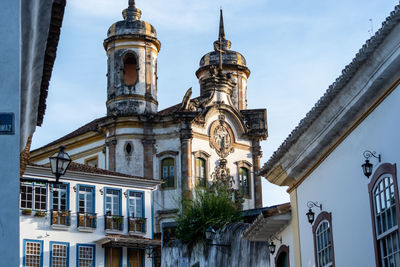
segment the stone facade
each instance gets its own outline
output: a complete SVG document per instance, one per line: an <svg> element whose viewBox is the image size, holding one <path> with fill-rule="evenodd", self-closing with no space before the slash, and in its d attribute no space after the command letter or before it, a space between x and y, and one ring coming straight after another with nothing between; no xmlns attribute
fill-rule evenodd
<svg viewBox="0 0 400 267"><path fill-rule="evenodd" d="M191 88L184 94L182 102L161 111L157 111L157 57L160 47L154 27L140 19L141 12L131 0L129 6L123 13L125 18L111 26L104 44L108 58L107 116L93 121L71 133L31 153L32 162L43 164L48 161L48 155L52 153L62 144L75 162L87 164L97 164L97 167L146 178L165 180L159 191L154 192L153 206L155 234L161 232L163 223L171 222L180 208L180 201L183 196L193 197L195 186L205 186L212 180L212 174L223 159L234 178L233 187L246 193L244 209L262 207L262 195L260 177L255 174L260 165L261 150L260 142L267 137L266 109L248 110L246 102L247 79L250 73L243 55L230 50L230 41L226 40L223 28L222 11L221 16L219 39L214 43L214 50L201 59L199 69L196 73L199 79L201 95L192 99Z"/></svg>

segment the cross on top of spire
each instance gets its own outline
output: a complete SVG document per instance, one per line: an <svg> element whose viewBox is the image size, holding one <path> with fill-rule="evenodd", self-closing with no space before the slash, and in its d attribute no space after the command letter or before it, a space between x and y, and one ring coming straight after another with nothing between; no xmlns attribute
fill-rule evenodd
<svg viewBox="0 0 400 267"><path fill-rule="evenodd" d="M140 20L141 15L141 11L135 7L135 0L128 0L128 8L123 11L123 18L126 20Z"/></svg>

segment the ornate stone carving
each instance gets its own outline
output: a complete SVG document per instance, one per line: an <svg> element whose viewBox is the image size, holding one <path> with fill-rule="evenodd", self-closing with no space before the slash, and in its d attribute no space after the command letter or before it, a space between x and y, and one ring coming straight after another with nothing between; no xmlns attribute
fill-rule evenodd
<svg viewBox="0 0 400 267"><path fill-rule="evenodd" d="M216 120L211 126L210 129L210 146L215 149L218 155L222 158L226 158L229 154L230 153L234 152L233 144L234 140L234 137L232 131L229 126L225 121L225 116L221 114L219 117L218 123Z"/></svg>
<svg viewBox="0 0 400 267"><path fill-rule="evenodd" d="M230 171L227 167L227 160L225 159L220 159L219 164L215 169L215 170L216 171L211 174L211 178L214 185L218 187L221 186L226 186L232 189L234 182L233 176L230 175Z"/></svg>

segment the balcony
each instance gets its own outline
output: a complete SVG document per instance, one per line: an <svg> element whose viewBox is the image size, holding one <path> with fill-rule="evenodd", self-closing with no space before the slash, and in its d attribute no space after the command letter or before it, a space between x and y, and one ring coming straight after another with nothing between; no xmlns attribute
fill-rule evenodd
<svg viewBox="0 0 400 267"><path fill-rule="evenodd" d="M114 233L123 231L123 216L115 215L106 215L108 214L104 215L105 221L105 229L106 233Z"/></svg>
<svg viewBox="0 0 400 267"><path fill-rule="evenodd" d="M96 213L80 212L78 212L77 215L77 222L78 230L82 232L94 232L97 226L97 217Z"/></svg>
<svg viewBox="0 0 400 267"><path fill-rule="evenodd" d="M129 234L145 234L146 232L146 218L136 217L129 217L128 220L128 230Z"/></svg>
<svg viewBox="0 0 400 267"><path fill-rule="evenodd" d="M67 210L51 210L50 215L51 213L51 220L50 220L52 228L58 230L68 230L71 224L71 212Z"/></svg>

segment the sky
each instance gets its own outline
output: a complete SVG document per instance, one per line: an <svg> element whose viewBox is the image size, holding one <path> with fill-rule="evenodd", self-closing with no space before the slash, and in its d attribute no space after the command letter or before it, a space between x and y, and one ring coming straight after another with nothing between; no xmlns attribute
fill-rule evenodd
<svg viewBox="0 0 400 267"><path fill-rule="evenodd" d="M266 108L269 137L262 143L263 155L261 162L265 163L339 75L344 67L351 62L357 52L371 35L380 28L381 24L398 3L398 0L279 0L146 0L136 0L136 7L142 10L142 19L150 23L156 28L161 48L158 58L158 94L159 110L181 102L188 88L193 87L193 96L199 96L199 87L195 72L203 55L213 50L213 42L218 38L219 8L223 8L226 38L232 42L232 49L244 55L251 73L248 82L247 100L249 109ZM37 128L32 141L32 149L40 147L78 128L88 122L106 114L106 83L107 59L102 43L111 24L122 19L121 11L128 6L128 0L68 0L65 12L57 54L50 83L45 116L42 126ZM263 178L263 205L268 206L290 201L285 187L272 185Z"/></svg>

